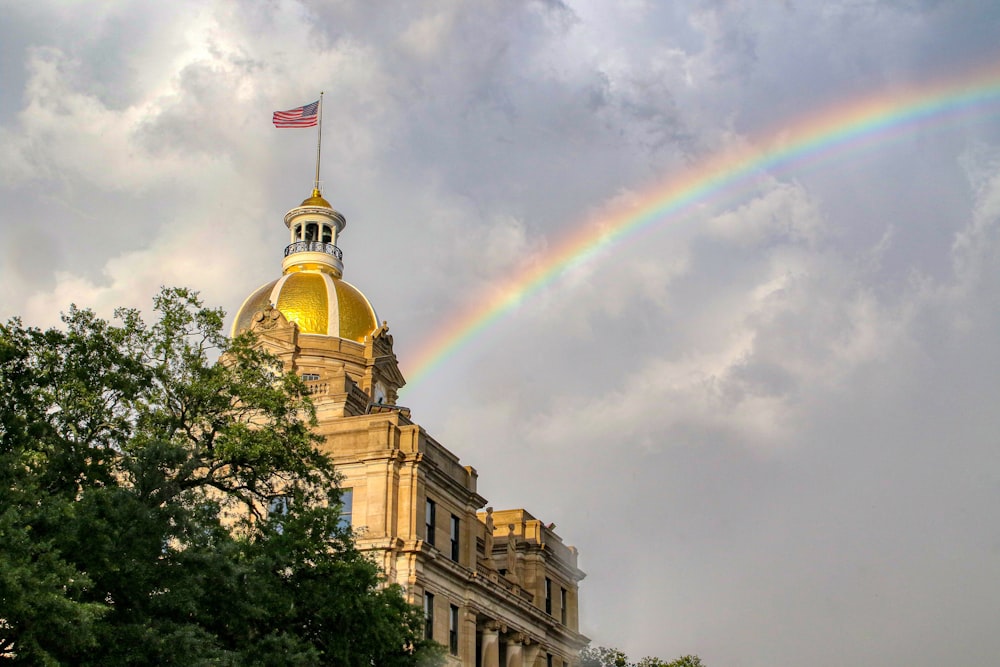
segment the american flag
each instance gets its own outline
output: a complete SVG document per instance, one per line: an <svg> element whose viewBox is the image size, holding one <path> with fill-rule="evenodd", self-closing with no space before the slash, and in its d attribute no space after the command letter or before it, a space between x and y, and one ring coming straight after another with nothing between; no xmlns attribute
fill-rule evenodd
<svg viewBox="0 0 1000 667"><path fill-rule="evenodd" d="M317 125L318 119L318 109L319 101L318 101L297 108L285 111L277 111L273 113L273 123L275 127L280 128L313 127Z"/></svg>

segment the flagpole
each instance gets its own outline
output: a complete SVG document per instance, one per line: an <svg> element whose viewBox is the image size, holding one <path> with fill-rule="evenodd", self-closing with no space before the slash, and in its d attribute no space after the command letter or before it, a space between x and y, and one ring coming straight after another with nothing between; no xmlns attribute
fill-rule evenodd
<svg viewBox="0 0 1000 667"><path fill-rule="evenodd" d="M322 112L323 92L321 91L319 100L318 119L318 136L317 151L316 166L314 186L314 190L318 193L320 190L320 167L321 153L322 131Z"/></svg>

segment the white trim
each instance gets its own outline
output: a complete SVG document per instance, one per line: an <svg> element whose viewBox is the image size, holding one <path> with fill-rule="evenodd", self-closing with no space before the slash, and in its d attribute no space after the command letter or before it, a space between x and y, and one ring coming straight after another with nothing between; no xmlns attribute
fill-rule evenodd
<svg viewBox="0 0 1000 667"><path fill-rule="evenodd" d="M326 285L327 293L328 320L327 331L328 335L340 337L339 297L332 276L323 271L322 274Z"/></svg>
<svg viewBox="0 0 1000 667"><path fill-rule="evenodd" d="M285 274L276 281L269 297L270 304L274 307L277 308L278 297L280 296L281 289L291 274Z"/></svg>

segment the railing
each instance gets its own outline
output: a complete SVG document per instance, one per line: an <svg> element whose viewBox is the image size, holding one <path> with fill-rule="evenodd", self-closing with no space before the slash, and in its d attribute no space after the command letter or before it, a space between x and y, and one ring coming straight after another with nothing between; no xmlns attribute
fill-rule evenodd
<svg viewBox="0 0 1000 667"><path fill-rule="evenodd" d="M510 581L506 576L479 563L476 566L477 575L498 585L510 593L519 596L528 602L533 603L534 595L520 586Z"/></svg>
<svg viewBox="0 0 1000 667"><path fill-rule="evenodd" d="M319 396L326 396L329 392L329 385L325 382L307 382L306 385L307 391L310 395Z"/></svg>
<svg viewBox="0 0 1000 667"><path fill-rule="evenodd" d="M514 584L505 577L494 570L492 570L477 562L476 570L478 575L500 586L509 592L514 593Z"/></svg>
<svg viewBox="0 0 1000 667"><path fill-rule="evenodd" d="M332 255L339 260L343 260L342 252L338 247L331 243L327 243L315 241L297 241L285 247L284 256L286 257L292 254L302 252L320 252Z"/></svg>

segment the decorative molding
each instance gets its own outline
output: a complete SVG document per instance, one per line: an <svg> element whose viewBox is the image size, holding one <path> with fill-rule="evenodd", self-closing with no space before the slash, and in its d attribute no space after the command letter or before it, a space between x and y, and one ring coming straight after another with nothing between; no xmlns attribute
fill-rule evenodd
<svg viewBox="0 0 1000 667"><path fill-rule="evenodd" d="M268 304L265 308L256 312L253 316L251 328L253 330L259 329L266 330L270 330L282 325L287 326L288 322L280 310L274 307L273 304Z"/></svg>

